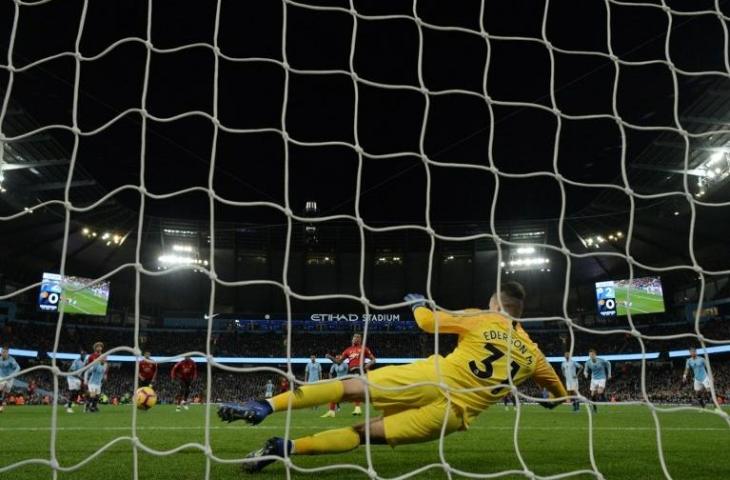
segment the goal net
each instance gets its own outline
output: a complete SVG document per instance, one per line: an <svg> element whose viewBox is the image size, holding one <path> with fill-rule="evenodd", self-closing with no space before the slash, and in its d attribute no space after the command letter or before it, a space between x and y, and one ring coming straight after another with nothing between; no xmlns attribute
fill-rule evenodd
<svg viewBox="0 0 730 480"><path fill-rule="evenodd" d="M506 281L543 273L531 286L549 290L557 307L528 309L529 317L518 319L525 327L550 325L567 340L549 354L563 356L562 346L577 357L576 336L625 336L636 346L638 396L620 403L641 406L651 414L661 475L673 479L662 443L660 414L697 408L660 405L647 382L648 360L658 359L664 341L696 346L713 378L712 354L730 341L703 334L708 283L730 275L726 254L707 257L719 243L705 243L708 227L730 203L726 190L730 137L724 110L711 108L730 87L728 7L724 2L615 1L564 2L426 2L294 1L249 3L218 0L191 8L153 0L114 4L114 15L93 0L60 7L60 0L7 1L3 7L0 128L0 187L8 200L1 221L7 234L39 212L60 212L63 226L56 271L70 276L69 260L79 254L69 240L80 230L79 216L103 215L109 203L132 196L136 211L124 234L107 234L106 243L134 245L134 258L75 288L99 286L116 275L131 273L133 286L127 294L133 319L133 343L112 348L107 355L143 355L141 298L144 282L192 270L206 276L209 295L203 351L176 352L205 360L204 440L161 451L144 443L138 431L140 412L131 409L131 434L117 437L79 463L63 463L58 435L59 411L68 372L61 362L63 328L69 314L59 311L47 363L24 367L10 379L44 371L53 377L49 449L38 447L33 456L0 465L0 477L33 464L49 467L53 476L82 469L121 442L133 448L132 477L139 478L139 455L169 456L193 448L205 455L204 479L212 478L213 465L249 462L217 453L211 440L216 419L215 373L277 372L297 387L292 302L343 300L360 306L366 315L408 307L400 298L374 299L368 288L369 241L373 236L411 232L427 239L426 298L435 310L451 311L472 305L441 304L433 278L449 283L448 261L459 261L440 247L487 243L494 256L485 283L498 290ZM222 289L277 287L286 308L286 369L263 366L236 366L215 356L215 320ZM332 222L347 222L355 227L358 259L356 291L303 292L290 277L294 245L300 226L310 234ZM245 279L222 275L220 219L222 209L268 211L282 220L285 236L282 267L269 278ZM533 478L604 477L597 461L593 410L586 409L587 467L540 476L544 470L520 441L527 405L541 400L538 390L515 386L511 373L504 385L517 399L512 441L519 469L466 471L451 464L443 433L438 440L438 460L397 477L494 478L513 475ZM193 197L204 214L210 255L193 258L183 251L149 262L147 227L154 202L182 202ZM640 292L656 293L662 287L638 279L681 273L695 285L695 298L677 301L691 306L692 328L660 335L638 323ZM210 138L196 171L177 167L173 154L151 151L148 142L186 124ZM136 141L107 147L134 153L134 174L113 171L102 192L90 172L104 158L89 158L86 142L115 142L117 129L135 129ZM576 307L576 283L607 278L610 272L622 272L625 297L599 298L599 306L626 320L600 329L600 318ZM333 470L356 471L372 478L392 478L374 459L368 432L363 465L332 460L314 467L293 457L280 459L287 477ZM23 202L12 196L16 170L30 171L50 167L62 170L63 178L53 186L24 184ZM301 206L321 194L313 190L347 190L353 198L341 205ZM259 165L272 175L270 191L235 175L241 164L251 173ZM0 292L0 301L12 302L42 286L27 280L21 288ZM730 426L714 383L708 383L714 413ZM665 216L685 223L652 230L640 223ZM473 228L450 228L462 208L476 219ZM17 120L18 112L40 102L44 103L36 121ZM382 212L420 211L404 221L378 221ZM52 158L43 142L62 143L69 159ZM138 88L107 101L135 78L130 71L140 71ZM444 338L436 333L428 351L443 353ZM287 412L284 436L295 437L293 413ZM45 88L68 96L56 101L44 97ZM665 245L663 235L681 238L680 247ZM398 193L369 193L388 183ZM372 322L364 320L362 334L366 346ZM519 225L546 225L551 234ZM182 68L167 62L186 55ZM135 363L133 391L137 390L139 363ZM373 165L388 165L371 179ZM90 98L100 108L84 110ZM365 423L373 415L366 400ZM221 188L222 175L234 182ZM600 273L581 273L589 265ZM455 388L443 383L447 397Z"/></svg>

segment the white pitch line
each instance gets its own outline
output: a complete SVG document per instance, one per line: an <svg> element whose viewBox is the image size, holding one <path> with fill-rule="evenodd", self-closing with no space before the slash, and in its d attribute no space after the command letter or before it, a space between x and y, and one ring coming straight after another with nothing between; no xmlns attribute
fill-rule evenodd
<svg viewBox="0 0 730 480"><path fill-rule="evenodd" d="M174 431L205 430L204 426L137 426L137 431L159 431L163 430ZM56 431L127 431L131 432L131 427L57 427ZM236 430L243 432L250 430L283 430L284 426L259 426L254 427L230 426L211 426L210 430ZM662 426L662 431L730 431L729 427L668 427ZM520 430L551 431L555 430L570 431L587 431L588 427L554 427L520 426ZM655 427L598 427L594 426L592 430L605 431L656 431ZM50 431L52 427L3 427L0 431ZM477 426L471 426L468 430L514 430L514 426L493 426L489 427ZM303 430L320 429L328 425L325 423L314 425L291 425L290 429Z"/></svg>

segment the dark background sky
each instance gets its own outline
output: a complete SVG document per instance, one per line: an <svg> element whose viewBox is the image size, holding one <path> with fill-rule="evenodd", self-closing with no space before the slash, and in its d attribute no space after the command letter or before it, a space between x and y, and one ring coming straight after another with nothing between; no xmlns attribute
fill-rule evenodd
<svg viewBox="0 0 730 480"><path fill-rule="evenodd" d="M226 200L284 203L286 194L293 211L301 213L307 200L317 201L322 215L355 214L358 154L346 145L311 145L317 142L358 142L367 154L397 156L362 159L360 216L371 225L425 224L428 197L430 219L439 233L458 223L462 234L488 231L496 175L483 170L447 167L456 163L496 167L502 173L552 172L558 133L558 173L582 186L565 185L565 236L570 250L585 252L579 238L628 228L630 206L627 195L595 185L621 184L622 153L631 188L640 193L682 191L682 148L665 153L656 146L661 135L681 146L681 136L667 131L625 130L626 147L614 118L562 119L559 131L556 114L535 106L551 107L551 53L542 41L542 26L551 45L559 49L607 54L609 32L613 53L623 61L646 63L621 66L618 77L613 62L598 54L577 55L554 51L554 97L557 109L568 115L613 115L614 83L618 82L615 107L622 120L643 127L674 127L674 99L681 113L707 99L708 91L728 89L728 76L677 74L675 88L670 67L653 61L666 59L665 47L675 68L687 71L725 71L727 51L720 19L715 14L670 15L649 1L627 6L610 3L610 27L603 1L551 2L545 18L544 1L487 2L480 20L480 2L417 1L416 14L427 24L468 28L472 33L423 28L421 47L411 1L353 2L361 16L400 15L393 19L353 17L347 12L312 10L293 3L221 1L219 33L215 39L216 2L153 1L150 40L156 49L182 48L177 52L150 52L147 102L141 105L145 79L147 12L146 1L89 1L80 42L80 53L95 60L81 62L78 93L78 127L84 132L99 131L80 137L73 179L94 181L94 187L71 189L71 200L85 206L122 185L140 185L141 143L144 138L145 184L150 193L165 194L195 186L208 187L214 124L203 114L214 115L215 54L202 44L219 45L217 119L228 129L273 129L265 132L218 132L213 187ZM22 111L23 122L4 117L3 133L10 138L45 125L72 125L75 60L67 54L15 74L8 107ZM688 264L690 210L685 198L637 200L632 256L650 265ZM83 1L53 2L20 8L11 60L16 68L74 49ZM547 175L516 179L500 175L495 218L500 229L545 227L550 232L545 241L557 246L562 194L557 180ZM699 207L694 248L705 269L730 268L726 252L727 208ZM42 170L39 178L25 170L7 173L3 215L47 199L63 199L63 189L32 191L35 182L65 182L69 172L64 165ZM164 221L206 225L209 221L208 196L198 191L165 200L146 200L144 228L154 230ZM135 234L140 194L126 190L88 214L73 213L74 229L90 223ZM2 223L3 239L18 256L27 236L57 247L63 210L51 207L33 219ZM238 225L282 225L286 218L274 208L232 207L216 203L216 218L232 230ZM114 258L84 249L78 268L94 275L127 261L131 251ZM0 1L0 63L5 65L15 16L13 1ZM71 155L75 137L64 129L49 129L35 143L53 143L53 150ZM587 266L586 279L626 274L626 262L605 258L600 268ZM667 1L672 10L693 12L714 11L715 1ZM424 86L432 92L456 88L475 93L431 94L428 115L419 85L419 49ZM58 265L58 250L53 246L41 264L24 266L34 273ZM447 166L430 166L430 198L419 138L424 124L423 154ZM350 71L350 53L355 73L363 80L393 87L372 86L341 73L311 74L316 70ZM693 139L692 152L716 145L722 139ZM715 189L706 201L728 201L727 186ZM349 8L347 1L307 2L303 4ZM9 72L0 68L0 93L7 95ZM682 123L687 131L708 131L708 124ZM6 272L23 270L14 257L5 261ZM154 232L148 247L153 258L159 248ZM144 105L149 115L145 130L139 111ZM284 50L291 70L287 75L281 64ZM730 14L728 2L720 1L724 15ZM283 128L294 142L286 142L279 131ZM490 40L479 35L481 20ZM284 9L288 28L282 38ZM289 183L283 181L288 157ZM695 276L685 270L682 283ZM520 102L531 105L505 105L498 102ZM355 22L354 53L350 47ZM160 121L193 112L173 121Z"/></svg>

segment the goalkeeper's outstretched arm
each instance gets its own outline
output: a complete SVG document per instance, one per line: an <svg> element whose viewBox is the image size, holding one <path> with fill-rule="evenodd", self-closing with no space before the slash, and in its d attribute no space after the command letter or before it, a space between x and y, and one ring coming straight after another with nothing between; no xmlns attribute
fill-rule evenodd
<svg viewBox="0 0 730 480"><path fill-rule="evenodd" d="M568 394L559 377L541 352L539 352L535 370L533 374L534 381L541 387L547 389L550 394L551 398L558 398L567 397ZM552 406L556 406L563 401L552 402Z"/></svg>
<svg viewBox="0 0 730 480"><path fill-rule="evenodd" d="M419 327L426 332L431 333L448 333L459 334L468 332L473 326L473 320L468 316L456 316L445 312L439 311L435 312L426 306L426 300L421 294L410 294L405 297L405 300L411 302L415 320Z"/></svg>
<svg viewBox="0 0 730 480"><path fill-rule="evenodd" d="M453 315L440 311L435 312L426 307L419 307L414 310L414 317L419 327L423 330L429 333L445 333L458 334L467 333L470 329L474 328L474 324L473 319L467 316L459 316Z"/></svg>

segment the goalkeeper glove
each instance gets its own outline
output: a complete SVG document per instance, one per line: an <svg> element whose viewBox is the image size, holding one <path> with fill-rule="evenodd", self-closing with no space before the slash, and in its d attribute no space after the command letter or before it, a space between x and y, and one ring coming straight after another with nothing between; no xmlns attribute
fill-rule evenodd
<svg viewBox="0 0 730 480"><path fill-rule="evenodd" d="M407 302L411 303L412 311L419 307L425 307L427 304L425 297L423 295L414 293L410 293L405 296L404 299Z"/></svg>

